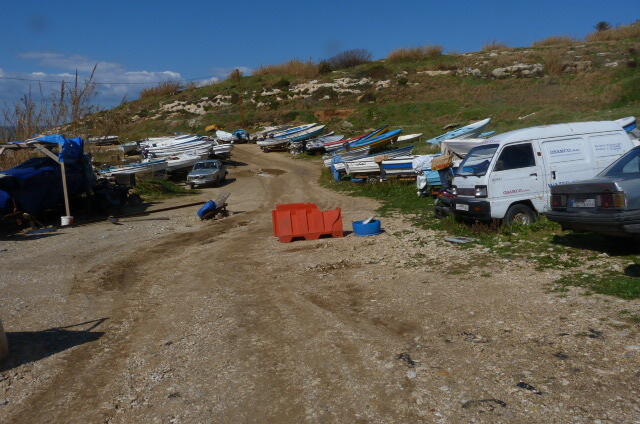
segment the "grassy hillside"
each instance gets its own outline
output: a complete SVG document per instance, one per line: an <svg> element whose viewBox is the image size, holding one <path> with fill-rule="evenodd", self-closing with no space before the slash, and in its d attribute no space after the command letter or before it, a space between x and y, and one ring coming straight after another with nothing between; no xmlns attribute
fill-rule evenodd
<svg viewBox="0 0 640 424"><path fill-rule="evenodd" d="M124 141L180 131L202 133L207 125L215 123L230 131L239 128L253 130L267 124L318 121L328 124L330 128L348 135L383 124L402 127L408 132L423 132L427 136L437 136L449 124L462 124L489 116L494 118L493 130L502 131L541 124L585 120L605 120L640 114L640 39L581 42L555 37L538 43L533 48L509 48L496 44L480 52L465 54L441 54L437 51L425 55L405 53L343 70L321 73L310 65L270 67L254 76L235 76L218 84L182 90L150 90L143 98L88 117L80 123L80 132L89 135L118 134Z"/></svg>

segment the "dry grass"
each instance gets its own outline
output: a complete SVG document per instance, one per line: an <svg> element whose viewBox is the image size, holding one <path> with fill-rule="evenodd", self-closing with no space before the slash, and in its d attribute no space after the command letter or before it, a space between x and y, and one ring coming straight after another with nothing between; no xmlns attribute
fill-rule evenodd
<svg viewBox="0 0 640 424"><path fill-rule="evenodd" d="M0 170L4 170L12 168L18 165L31 158L43 155L34 149L20 149L22 150L8 151L3 153L0 157Z"/></svg>
<svg viewBox="0 0 640 424"><path fill-rule="evenodd" d="M182 84L176 81L166 81L158 84L158 85L141 90L140 97L142 99L152 97L173 95L180 91L183 87Z"/></svg>
<svg viewBox="0 0 640 424"><path fill-rule="evenodd" d="M597 31L592 33L587 36L587 41L612 41L636 38L640 38L640 21L636 21L635 23L628 25L624 25L609 29L601 31Z"/></svg>
<svg viewBox="0 0 640 424"><path fill-rule="evenodd" d="M257 76L266 75L284 75L301 77L306 78L311 78L317 76L319 73L319 66L310 60L305 62L297 59L294 59L284 63L276 65L270 65L262 66L252 74Z"/></svg>
<svg viewBox="0 0 640 424"><path fill-rule="evenodd" d="M578 40L573 37L567 36L552 36L541 40L537 41L532 44L533 47L563 46L568 45L578 42Z"/></svg>
<svg viewBox="0 0 640 424"><path fill-rule="evenodd" d="M422 47L410 48L402 48L394 50L388 55L387 59L392 62L409 61L413 61L422 59L438 57L442 55L443 50L442 46L436 45L427 45Z"/></svg>
<svg viewBox="0 0 640 424"><path fill-rule="evenodd" d="M509 46L508 46L504 43L494 40L494 41L487 43L485 43L482 50L484 51L501 50L505 50L509 49Z"/></svg>
<svg viewBox="0 0 640 424"><path fill-rule="evenodd" d="M543 53L542 58L547 73L553 75L561 75L564 69L564 62L561 50L550 50Z"/></svg>
<svg viewBox="0 0 640 424"><path fill-rule="evenodd" d="M352 49L341 52L326 60L326 61L333 70L346 69L370 62L372 58L372 53L365 49Z"/></svg>

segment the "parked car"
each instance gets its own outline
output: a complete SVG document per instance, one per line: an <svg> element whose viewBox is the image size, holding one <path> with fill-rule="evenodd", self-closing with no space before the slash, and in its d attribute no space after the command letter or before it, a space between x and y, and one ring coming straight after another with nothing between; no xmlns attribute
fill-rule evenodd
<svg viewBox="0 0 640 424"><path fill-rule="evenodd" d="M215 185L220 184L225 181L228 172L225 165L219 160L206 160L197 162L187 176L187 184L192 188L199 186L210 184Z"/></svg>
<svg viewBox="0 0 640 424"><path fill-rule="evenodd" d="M548 125L518 130L494 136L471 150L459 167L452 183L452 189L455 196L454 211L456 217L483 220L499 219L508 224L514 222L529 224L536 220L538 215L549 210L550 186L591 178L633 147L634 143L619 123L610 121Z"/></svg>
<svg viewBox="0 0 640 424"><path fill-rule="evenodd" d="M563 229L568 229L620 236L631 236L640 237L640 147L636 147L621 157L594 178L574 183L552 187L551 196L551 210L545 215L551 220L560 223Z"/></svg>

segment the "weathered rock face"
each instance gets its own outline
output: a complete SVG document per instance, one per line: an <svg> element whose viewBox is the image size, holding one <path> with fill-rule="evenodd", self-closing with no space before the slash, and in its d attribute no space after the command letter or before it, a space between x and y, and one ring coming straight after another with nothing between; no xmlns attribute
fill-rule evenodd
<svg viewBox="0 0 640 424"><path fill-rule="evenodd" d="M532 64L517 63L511 66L493 69L491 72L491 77L498 79L513 77L520 78L525 78L538 77L543 76L544 72L544 66L538 63Z"/></svg>
<svg viewBox="0 0 640 424"><path fill-rule="evenodd" d="M588 60L583 61L578 61L565 63L563 67L563 72L568 73L580 73L589 72L592 68L592 62Z"/></svg>
<svg viewBox="0 0 640 424"><path fill-rule="evenodd" d="M7 339L2 325L2 322L0 320L0 361L7 357L9 352Z"/></svg>

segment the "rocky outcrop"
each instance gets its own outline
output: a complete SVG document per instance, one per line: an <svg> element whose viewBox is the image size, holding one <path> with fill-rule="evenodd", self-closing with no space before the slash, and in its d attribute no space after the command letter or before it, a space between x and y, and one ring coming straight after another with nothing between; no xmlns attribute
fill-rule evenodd
<svg viewBox="0 0 640 424"><path fill-rule="evenodd" d="M538 63L532 64L517 63L511 66L496 68L491 71L491 76L494 78L499 79L515 77L516 78L525 78L538 77L543 76L544 72L544 65Z"/></svg>

